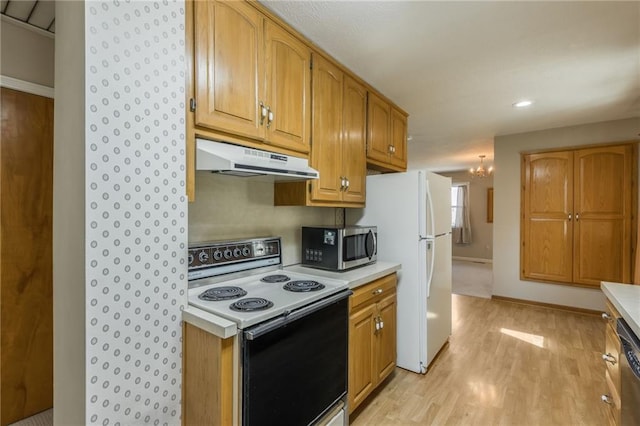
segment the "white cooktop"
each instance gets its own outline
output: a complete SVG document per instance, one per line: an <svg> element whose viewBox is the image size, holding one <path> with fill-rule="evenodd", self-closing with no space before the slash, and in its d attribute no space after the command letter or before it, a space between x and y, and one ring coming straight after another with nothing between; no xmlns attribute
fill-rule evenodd
<svg viewBox="0 0 640 426"><path fill-rule="evenodd" d="M277 270L239 278L209 284L206 284L206 279L197 283L198 286L188 290L188 300L189 304L205 311L209 312L237 323L239 328L243 329L270 319L283 315L288 311L292 311L319 300L349 288L347 281L334 279L284 270ZM197 296L210 289L229 286L238 287L244 290L247 294L241 297L229 300L213 301L203 300ZM273 306L263 310L244 312L234 311L230 307L233 303L248 298L262 298L272 302ZM301 292L293 292L282 289L284 285L288 282L298 280L309 280L316 281L325 287L317 291ZM285 282L269 283L260 281L263 277L272 275L285 275L291 279Z"/></svg>

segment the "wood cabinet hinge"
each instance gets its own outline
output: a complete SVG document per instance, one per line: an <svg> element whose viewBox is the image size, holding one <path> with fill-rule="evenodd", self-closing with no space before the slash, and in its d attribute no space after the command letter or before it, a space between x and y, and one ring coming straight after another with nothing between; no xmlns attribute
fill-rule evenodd
<svg viewBox="0 0 640 426"><path fill-rule="evenodd" d="M196 110L196 102L194 98L190 98L190 110L191 112L195 112Z"/></svg>

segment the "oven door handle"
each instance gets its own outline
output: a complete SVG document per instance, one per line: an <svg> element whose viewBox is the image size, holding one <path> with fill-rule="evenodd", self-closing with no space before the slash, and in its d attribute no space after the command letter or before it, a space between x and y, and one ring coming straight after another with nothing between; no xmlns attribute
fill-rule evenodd
<svg viewBox="0 0 640 426"><path fill-rule="evenodd" d="M318 302L314 303L285 315L259 325L249 330L244 331L244 338L247 340L254 340L265 334L270 332L287 324L302 318L325 307L348 297L353 293L350 289L328 297Z"/></svg>

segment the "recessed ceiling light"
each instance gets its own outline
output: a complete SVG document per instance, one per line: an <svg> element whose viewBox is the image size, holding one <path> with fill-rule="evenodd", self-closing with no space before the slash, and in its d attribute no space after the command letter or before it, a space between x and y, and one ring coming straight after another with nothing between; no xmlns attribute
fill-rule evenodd
<svg viewBox="0 0 640 426"><path fill-rule="evenodd" d="M533 101L529 100L522 100L513 104L514 107L519 108L523 108L532 105Z"/></svg>

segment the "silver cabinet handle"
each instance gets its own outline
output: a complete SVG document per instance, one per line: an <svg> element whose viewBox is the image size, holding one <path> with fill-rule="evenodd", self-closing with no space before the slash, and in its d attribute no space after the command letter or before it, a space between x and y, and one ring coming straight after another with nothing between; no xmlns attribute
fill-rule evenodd
<svg viewBox="0 0 640 426"><path fill-rule="evenodd" d="M348 190L350 185L350 182L348 178L345 178L346 182L346 186L345 190Z"/></svg>
<svg viewBox="0 0 640 426"><path fill-rule="evenodd" d="M612 318L608 313L604 313L604 311L601 315L601 316L603 319L608 321L612 319Z"/></svg>
<svg viewBox="0 0 640 426"><path fill-rule="evenodd" d="M274 114L270 108L271 107L267 106L268 115L267 128L269 128L274 119Z"/></svg>
<svg viewBox="0 0 640 426"><path fill-rule="evenodd" d="M602 359L606 362L608 362L612 364L613 365L615 365L617 361L616 360L614 356L609 353L605 353L607 354L602 354Z"/></svg>
<svg viewBox="0 0 640 426"><path fill-rule="evenodd" d="M346 187L346 181L345 177L341 176L340 177L341 184L340 189L340 191L344 191Z"/></svg>
<svg viewBox="0 0 640 426"><path fill-rule="evenodd" d="M612 405L613 405L613 402L610 396L606 394L602 394L604 395L601 395L601 401L607 404Z"/></svg>
<svg viewBox="0 0 640 426"><path fill-rule="evenodd" d="M380 329L383 329L384 327L384 323L381 317L377 317L379 318Z"/></svg>
<svg viewBox="0 0 640 426"><path fill-rule="evenodd" d="M576 221L579 221L579 213L576 213L575 218Z"/></svg>
<svg viewBox="0 0 640 426"><path fill-rule="evenodd" d="M380 326L379 317L376 317L374 318L376 331L375 330L376 335L377 333L380 329L381 328Z"/></svg>
<svg viewBox="0 0 640 426"><path fill-rule="evenodd" d="M260 108L260 125L262 125L264 124L264 120L267 116L268 112L268 109L267 108L261 100L259 104Z"/></svg>
<svg viewBox="0 0 640 426"><path fill-rule="evenodd" d="M395 146L392 146L392 153L395 154L396 150Z"/></svg>
<svg viewBox="0 0 640 426"><path fill-rule="evenodd" d="M393 149L392 145L388 145L388 152L391 153L392 153L392 147Z"/></svg>
<svg viewBox="0 0 640 426"><path fill-rule="evenodd" d="M570 212L568 215L568 220L571 221L572 219L572 215Z"/></svg>
<svg viewBox="0 0 640 426"><path fill-rule="evenodd" d="M384 291L380 288L377 289L372 292L373 295L378 295L382 293Z"/></svg>

